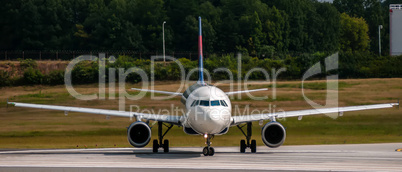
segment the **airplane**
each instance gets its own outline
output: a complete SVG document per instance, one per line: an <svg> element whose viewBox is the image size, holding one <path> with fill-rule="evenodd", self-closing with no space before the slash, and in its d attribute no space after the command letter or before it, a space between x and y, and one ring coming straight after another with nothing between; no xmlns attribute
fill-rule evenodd
<svg viewBox="0 0 402 172"><path fill-rule="evenodd" d="M72 112L90 113L110 116L129 117L135 117L136 121L131 124L127 129L127 134L128 142L133 146L137 148L145 147L151 141L151 128L148 121L156 121L158 124L158 139L153 140L153 152L158 152L158 148L163 148L163 152L169 152L169 141L163 138L173 126L181 126L186 134L193 135L202 135L206 140L206 145L202 151L203 155L208 156L213 156L215 151L211 144L211 140L214 136L223 135L228 132L230 127L236 127L240 129L246 139L240 141L240 152L243 153L250 147L252 153L256 153L256 140L251 140L252 132L252 122L256 121L271 120L262 127L261 136L263 143L270 148L276 148L281 146L284 142L286 138L286 131L284 126L275 119L279 118L298 117L329 113L339 113L341 116L344 112L386 108L391 108L394 106L399 106L399 103L392 103L368 105L328 108L305 110L260 114L241 116L232 116L232 105L228 96L238 94L268 90L264 88L260 89L243 91L225 92L218 88L208 84L204 81L203 66L203 59L202 36L201 17L199 17L199 34L198 38L199 66L199 77L197 82L191 86L183 93L132 88L133 90L158 93L177 96L181 96L181 101L184 105L186 110L182 116L151 114L112 110L50 105L35 104L12 102L6 103L19 107L35 108L65 111L65 113ZM168 127L163 133L163 126ZM246 132L242 129L246 126Z"/></svg>

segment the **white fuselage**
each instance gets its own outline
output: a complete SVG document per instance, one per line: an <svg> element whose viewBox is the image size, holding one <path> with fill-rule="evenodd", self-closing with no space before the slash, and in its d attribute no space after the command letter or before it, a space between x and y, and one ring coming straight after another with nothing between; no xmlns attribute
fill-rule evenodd
<svg viewBox="0 0 402 172"><path fill-rule="evenodd" d="M186 112L185 117L183 122L183 126L191 128L199 134L205 134L216 135L221 133L230 126L231 122L231 103L229 98L223 91L218 88L213 86L206 85L195 89L190 93L185 102Z"/></svg>

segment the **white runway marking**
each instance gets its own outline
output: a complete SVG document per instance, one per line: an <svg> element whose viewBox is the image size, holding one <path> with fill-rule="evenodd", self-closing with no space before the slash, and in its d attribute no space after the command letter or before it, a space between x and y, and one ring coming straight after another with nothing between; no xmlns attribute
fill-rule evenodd
<svg viewBox="0 0 402 172"><path fill-rule="evenodd" d="M171 148L171 153L161 153L153 154L151 149L147 148L143 149L125 148L95 149L61 149L39 150L4 150L0 151L0 171L115 171L130 171L134 169L142 171L185 171L189 170L198 171L216 171L225 169L230 171L259 170L289 170L326 171L330 170L337 171L402 171L402 152L395 152L396 149L402 147L402 143L392 143L388 144L369 144L347 145L326 145L292 146L283 146L277 149L272 149L265 147L258 147L256 154L249 153L241 154L238 147L215 147L216 153L214 157L204 157L201 153L202 147L192 148Z"/></svg>

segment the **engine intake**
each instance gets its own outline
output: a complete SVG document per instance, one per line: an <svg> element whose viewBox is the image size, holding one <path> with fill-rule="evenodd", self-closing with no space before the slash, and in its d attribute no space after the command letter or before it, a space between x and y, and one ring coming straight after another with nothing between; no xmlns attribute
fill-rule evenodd
<svg viewBox="0 0 402 172"><path fill-rule="evenodd" d="M129 143L133 146L138 148L146 146L150 141L151 139L151 130L149 126L144 122L142 122L138 121L140 122L135 122L131 124L128 128L127 132L128 138Z"/></svg>
<svg viewBox="0 0 402 172"><path fill-rule="evenodd" d="M282 124L281 124L277 122L270 122L265 125L262 130L262 140L266 146L267 146L271 148L276 148L280 146L284 143L286 136L286 131Z"/></svg>

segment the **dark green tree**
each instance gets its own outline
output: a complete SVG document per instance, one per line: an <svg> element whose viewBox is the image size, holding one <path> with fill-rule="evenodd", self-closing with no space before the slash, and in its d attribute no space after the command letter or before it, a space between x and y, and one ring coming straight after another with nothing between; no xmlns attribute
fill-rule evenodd
<svg viewBox="0 0 402 172"><path fill-rule="evenodd" d="M284 11L282 11L278 10L274 5L269 11L268 18L263 25L263 31L267 36L265 41L263 42L269 45L275 47L276 50L281 52L286 51L289 45L289 27L288 17Z"/></svg>
<svg viewBox="0 0 402 172"><path fill-rule="evenodd" d="M341 50L346 51L364 51L368 50L370 40L368 34L368 26L365 20L362 18L351 17L345 13L341 13L341 31L340 44Z"/></svg>
<svg viewBox="0 0 402 172"><path fill-rule="evenodd" d="M167 16L169 16L167 23L167 29L172 28L172 34L171 32L173 38L171 39L172 45L172 49L178 51L191 51L196 52L198 47L188 43L197 38L197 32L193 32L193 29L185 28L188 24L190 21L189 17L193 18L195 21L198 16L197 11L199 2L195 0L171 0L166 2L165 7ZM163 20L159 23L162 24ZM197 25L193 26L197 28Z"/></svg>
<svg viewBox="0 0 402 172"><path fill-rule="evenodd" d="M319 19L318 23L316 25L319 31L314 37L313 39L315 43L316 46L315 51L332 52L339 50L340 27L340 14L337 10L332 4L328 3L315 3L316 9Z"/></svg>
<svg viewBox="0 0 402 172"><path fill-rule="evenodd" d="M365 8L364 4L366 0L334 0L333 3L340 13L345 13L352 17L363 17L365 13Z"/></svg>
<svg viewBox="0 0 402 172"><path fill-rule="evenodd" d="M125 20L131 21L133 25L137 27L141 35L144 48L143 52L144 51L155 51L162 48L162 23L168 19L166 16L166 12L164 8L164 2L161 0L138 0L133 2L134 8L129 10L133 10L131 15ZM170 27L168 23L164 26ZM170 23L171 25L175 23ZM168 34L170 32L165 32ZM135 20L131 20L131 18Z"/></svg>
<svg viewBox="0 0 402 172"><path fill-rule="evenodd" d="M27 1L23 3L22 2L20 10L19 11L18 17L19 21L15 29L16 29L14 33L15 34L19 34L21 37L21 39L18 46L18 49L24 50L28 49L39 50L44 48L44 44L41 40L42 31L40 30L42 29L41 24L42 17L38 11L38 6L34 3L38 1Z"/></svg>
<svg viewBox="0 0 402 172"><path fill-rule="evenodd" d="M370 49L371 51L376 53L376 55L379 51L378 46L379 45L378 38L378 29L379 25L384 25L384 18L383 14L380 0L366 0L365 3L365 12L364 17L369 27L369 36L371 41L370 42ZM387 31L383 30L381 31L384 33ZM386 10L387 12L390 10ZM388 19L389 18L385 19L388 20Z"/></svg>
<svg viewBox="0 0 402 172"><path fill-rule="evenodd" d="M0 47L5 50L14 50L21 49L20 44L21 44L22 34L22 27L21 29L22 24L19 22L14 22L22 19L20 16L22 3L20 0L4 0L1 6L0 7L0 15L4 17L0 17L0 26L1 24L0 31Z"/></svg>
<svg viewBox="0 0 402 172"><path fill-rule="evenodd" d="M265 38L265 36L262 31L262 24L260 20L257 12L254 12L254 13L250 15L246 15L241 17L239 22L241 26L243 26L241 30L242 36L246 39L246 43L245 47L247 47L248 51L250 54L255 56L260 49L261 47L261 43Z"/></svg>

